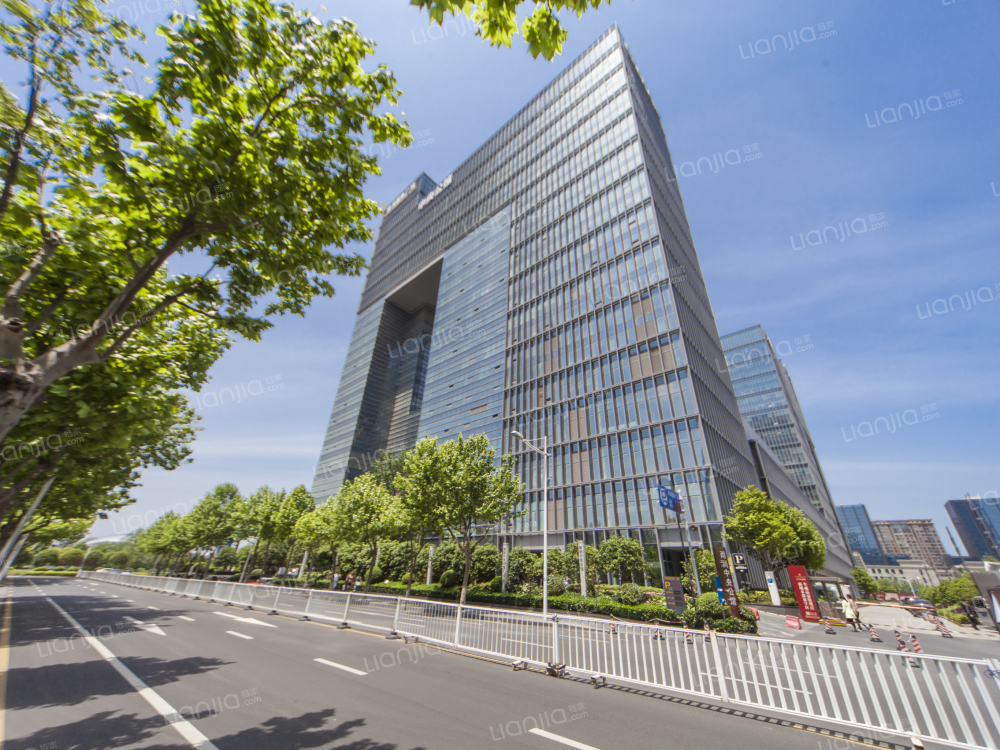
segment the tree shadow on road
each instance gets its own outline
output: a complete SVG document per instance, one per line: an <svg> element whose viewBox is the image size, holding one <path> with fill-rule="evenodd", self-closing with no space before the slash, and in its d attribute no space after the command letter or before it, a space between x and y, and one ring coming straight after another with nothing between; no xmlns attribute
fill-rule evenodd
<svg viewBox="0 0 1000 750"><path fill-rule="evenodd" d="M220 750L244 750L249 747L255 750L287 750L324 747L330 747L339 750L396 750L398 746L392 743L381 742L367 737L352 737L366 727L366 721L362 719L346 721L324 729L326 723L333 720L335 709L327 709L320 711L306 713L296 717L273 717L252 728L212 740ZM411 750L424 750L418 746Z"/></svg>
<svg viewBox="0 0 1000 750"><path fill-rule="evenodd" d="M164 744L142 744L144 750L176 750L187 743L174 741L180 739L175 730L168 727L162 717L156 716L141 718L134 714L115 715L119 712L110 711L97 713L81 721L46 727L25 737L11 737L8 733L7 742L13 747L24 748L53 747L62 750L91 750L95 748L115 748L134 747L156 736L164 740Z"/></svg>
<svg viewBox="0 0 1000 750"><path fill-rule="evenodd" d="M77 705L95 696L132 694L134 690L111 665L102 659L75 663L13 668L8 671L7 709ZM216 658L191 657L169 661L150 657L133 657L120 659L150 687L161 685L216 669L230 663ZM70 642L77 651L90 650L80 638Z"/></svg>

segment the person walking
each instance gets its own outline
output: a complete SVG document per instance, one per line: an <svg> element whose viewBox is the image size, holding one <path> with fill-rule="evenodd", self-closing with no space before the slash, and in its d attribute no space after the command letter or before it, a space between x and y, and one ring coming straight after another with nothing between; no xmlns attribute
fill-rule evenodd
<svg viewBox="0 0 1000 750"><path fill-rule="evenodd" d="M851 595L846 595L846 597L842 602L842 606L845 618L852 626L854 632L863 631L860 625L860 620L858 606Z"/></svg>
<svg viewBox="0 0 1000 750"><path fill-rule="evenodd" d="M338 585L341 575L339 569L333 573L331 584L331 590L337 590Z"/></svg>
<svg viewBox="0 0 1000 750"><path fill-rule="evenodd" d="M975 608L970 605L964 598L961 602L961 607L964 613L968 618L975 630L979 631L979 618L978 613Z"/></svg>
<svg viewBox="0 0 1000 750"><path fill-rule="evenodd" d="M354 578L354 573L352 572L347 575L345 579L345 591L351 591L353 586Z"/></svg>

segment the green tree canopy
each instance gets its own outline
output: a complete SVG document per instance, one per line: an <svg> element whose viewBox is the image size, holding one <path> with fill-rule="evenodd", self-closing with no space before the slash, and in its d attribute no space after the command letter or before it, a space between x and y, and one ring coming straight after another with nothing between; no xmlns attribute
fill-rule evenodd
<svg viewBox="0 0 1000 750"><path fill-rule="evenodd" d="M511 47L513 36L518 33L517 9L523 0L411 0L411 4L429 10L431 22L443 24L445 13L463 13L470 18L476 27L478 36L490 42L491 46L502 46ZM579 18L590 8L598 8L604 1L610 4L610 0L531 0L529 5L534 5L531 14L521 23L520 32L528 46L530 54L536 59L540 54L547 60L552 60L556 54L561 52L567 33L556 14L563 10L570 10Z"/></svg>
<svg viewBox="0 0 1000 750"><path fill-rule="evenodd" d="M826 551L824 542L815 525L799 510L769 497L766 493L750 485L736 493L736 499L731 516L725 516L725 532L728 539L743 546L760 561L766 570L776 571L791 565L802 565L811 570L820 569L825 562Z"/></svg>
<svg viewBox="0 0 1000 750"><path fill-rule="evenodd" d="M440 445L433 439L422 440L407 456L404 474L396 479L404 504L418 502L422 508L432 510L437 519L435 523L463 550L465 560L460 602L465 604L471 568L473 551L494 528L499 521L512 512L521 499L521 485L513 474L514 456L504 455L499 468L494 465L496 453L485 434L468 439L460 434L458 438Z"/></svg>
<svg viewBox="0 0 1000 750"><path fill-rule="evenodd" d="M28 66L25 106L4 88L0 220L3 237L25 251L4 263L0 280L7 286L0 335L4 362L0 388L0 439L7 435L55 381L81 366L112 361L149 318L183 306L208 326L257 340L275 314L302 314L313 298L335 293L327 274L359 275L366 263L359 254L330 252L373 237L367 222L378 213L378 205L362 195L367 176L380 173L375 159L360 151L365 139L406 147L411 139L407 127L388 111L399 95L394 77L383 66L363 67L375 48L348 19L322 22L309 12L263 0L200 0L197 15L177 15L158 31L167 44L150 92L144 96L128 88L116 55L129 56L134 30L107 15L91 0L74 0L47 8L4 0L13 22L3 24L7 54ZM177 273L151 284L171 258L185 253L207 258L204 274ZM90 65L102 71L103 89L82 93L76 83ZM28 342L27 332L48 325L52 335ZM142 310L140 320L120 326L126 315ZM180 330L176 346L188 344Z"/></svg>
<svg viewBox="0 0 1000 750"><path fill-rule="evenodd" d="M644 561L642 548L638 541L629 537L615 535L608 538L597 548L597 562L599 569L608 573L616 573L622 582L628 579L635 583L635 574L644 571Z"/></svg>
<svg viewBox="0 0 1000 750"><path fill-rule="evenodd" d="M878 590L875 579L861 566L856 566L851 572L851 576L854 582L857 586L862 595L868 595Z"/></svg>

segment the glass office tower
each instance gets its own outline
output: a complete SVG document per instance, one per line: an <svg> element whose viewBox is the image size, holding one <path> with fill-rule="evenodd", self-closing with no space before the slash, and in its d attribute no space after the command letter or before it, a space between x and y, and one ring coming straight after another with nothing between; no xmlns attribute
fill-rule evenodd
<svg viewBox="0 0 1000 750"><path fill-rule="evenodd" d="M806 422L790 378L762 326L757 325L723 336L722 340L725 356L724 362L731 378L741 414L781 460L785 468L795 479L801 490L819 510L832 519L835 515L831 494L826 484Z"/></svg>
<svg viewBox="0 0 1000 750"><path fill-rule="evenodd" d="M961 539L968 555L980 561L985 554L1000 559L1000 500L993 498L972 497L967 495L963 499L946 501L945 507L953 524Z"/></svg>
<svg viewBox="0 0 1000 750"><path fill-rule="evenodd" d="M609 534L626 534L641 541L668 575L679 573L682 545L676 517L656 505L656 484L675 488L687 500L687 517L715 537L738 488L757 481L729 377L708 364L722 359L722 348L658 113L617 29L613 27L471 156L438 184L422 174L387 207L379 232L313 488L317 501L324 501L348 480L365 471L379 451L405 448L421 437L449 438L485 432L499 451L515 453L524 487L523 515L503 530L515 543L537 548L541 543L542 460L509 435L516 429L532 440L547 434L550 443L548 517L551 545L580 538L596 546Z"/></svg>
<svg viewBox="0 0 1000 750"><path fill-rule="evenodd" d="M897 563L895 558L885 553L880 545L879 540L864 504L857 505L840 505L835 507L847 542L851 550L859 553L864 563L868 565L888 565L895 566Z"/></svg>

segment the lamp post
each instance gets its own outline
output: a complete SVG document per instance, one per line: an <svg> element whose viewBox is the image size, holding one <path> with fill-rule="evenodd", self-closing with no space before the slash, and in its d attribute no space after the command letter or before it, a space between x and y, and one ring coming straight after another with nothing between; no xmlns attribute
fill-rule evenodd
<svg viewBox="0 0 1000 750"><path fill-rule="evenodd" d="M532 451L544 457L543 468L543 501L542 505L543 513L542 519L543 531L543 617L547 616L548 603L547 596L548 591L547 540L547 500L548 478L548 459L550 454L547 449L547 435L542 436L542 448L540 449L527 439L518 431L512 431L512 435L519 439Z"/></svg>

